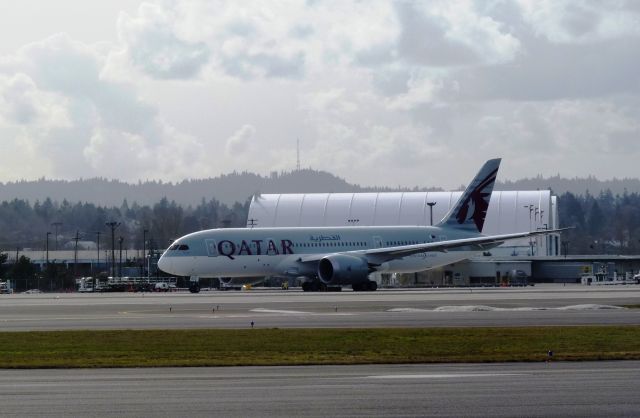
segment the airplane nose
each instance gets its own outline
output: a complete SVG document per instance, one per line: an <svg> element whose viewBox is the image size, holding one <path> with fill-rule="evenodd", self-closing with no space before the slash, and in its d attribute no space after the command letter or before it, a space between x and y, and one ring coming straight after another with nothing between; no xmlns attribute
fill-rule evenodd
<svg viewBox="0 0 640 418"><path fill-rule="evenodd" d="M173 274L171 270L173 270L171 268L173 263L171 262L170 257L167 257L163 255L158 261L158 268L165 272L166 273Z"/></svg>

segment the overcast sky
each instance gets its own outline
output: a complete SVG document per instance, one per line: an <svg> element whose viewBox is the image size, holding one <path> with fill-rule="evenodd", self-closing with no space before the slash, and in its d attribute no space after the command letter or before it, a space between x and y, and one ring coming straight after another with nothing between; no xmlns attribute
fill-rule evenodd
<svg viewBox="0 0 640 418"><path fill-rule="evenodd" d="M300 138L301 166L325 170L362 185L456 187L468 181L486 158L504 157L500 179L559 174L566 177L593 175L601 178L640 177L640 1L521 0L517 1L255 1L171 1L1 0L0 35L0 181L41 178L69 179L99 176L130 181L153 179L175 181L247 170L263 174L296 168L296 138Z"/></svg>

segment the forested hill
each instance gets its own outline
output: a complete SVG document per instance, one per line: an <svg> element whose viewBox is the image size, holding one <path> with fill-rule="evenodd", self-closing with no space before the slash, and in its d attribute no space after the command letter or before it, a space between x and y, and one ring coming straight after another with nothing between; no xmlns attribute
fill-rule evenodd
<svg viewBox="0 0 640 418"><path fill-rule="evenodd" d="M305 169L299 171L287 172L263 176L248 172L227 174L214 178L195 180L187 180L177 183L168 183L156 181L148 181L131 184L119 181L98 178L69 181L40 179L36 181L24 181L0 183L0 201L19 199L32 202L43 201L49 198L53 201L87 202L102 206L119 206L126 199L130 204L153 205L165 197L170 201L174 201L181 205L198 205L203 200L208 201L213 198L229 206L236 202L245 202L255 193L345 192L443 190L438 188L411 188L401 189L365 187L349 183L343 179L326 172ZM530 178L513 181L498 182L495 190L523 190L550 189L559 195L568 192L581 196L587 191L593 195L598 195L601 191L610 190L614 195L627 193L640 192L640 179L618 179L601 181L592 177L567 179L557 176L548 178L540 177Z"/></svg>
<svg viewBox="0 0 640 418"><path fill-rule="evenodd" d="M609 191L614 195L621 195L625 193L640 193L640 179L632 178L605 180L599 180L595 177L577 178L563 178L558 175L546 178L539 176L532 178L526 178L514 181L497 182L496 190L526 190L551 189L557 196L568 192L577 195L583 195L587 192L594 195L598 195L602 192Z"/></svg>
<svg viewBox="0 0 640 418"><path fill-rule="evenodd" d="M184 206L190 205L195 206L213 198L228 205L238 202L244 203L256 193L289 193L393 191L398 189L365 187L348 183L343 179L326 172L307 169L281 173L264 176L246 172L229 174L214 178L195 180L187 180L177 183L168 183L156 181L139 182L135 184L98 178L69 181L40 179L36 181L24 181L0 183L0 202L16 199L41 202L49 198L53 201L87 202L102 206L119 206L125 199L130 203L137 203L141 205L152 205L164 198Z"/></svg>

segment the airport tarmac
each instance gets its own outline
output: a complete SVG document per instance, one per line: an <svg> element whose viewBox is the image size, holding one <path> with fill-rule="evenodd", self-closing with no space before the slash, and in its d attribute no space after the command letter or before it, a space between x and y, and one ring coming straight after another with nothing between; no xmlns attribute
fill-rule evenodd
<svg viewBox="0 0 640 418"><path fill-rule="evenodd" d="M502 326L623 324L640 324L640 309L623 309L621 305L640 305L640 286L591 287L576 285L540 285L526 288L409 289L368 292L307 293L295 290L264 290L190 293L32 294L0 295L0 331L29 330L104 329L245 328L253 321L257 327L395 327Z"/></svg>
<svg viewBox="0 0 640 418"><path fill-rule="evenodd" d="M552 417L613 417L636 416L640 410L640 399L637 395L640 372L640 361L620 361L616 362L582 362L486 364L442 364L276 367L45 370L0 370L0 401L3 416L48 416L136 417L181 416L270 417L293 416L318 417L415 417L419 416L454 417Z"/></svg>

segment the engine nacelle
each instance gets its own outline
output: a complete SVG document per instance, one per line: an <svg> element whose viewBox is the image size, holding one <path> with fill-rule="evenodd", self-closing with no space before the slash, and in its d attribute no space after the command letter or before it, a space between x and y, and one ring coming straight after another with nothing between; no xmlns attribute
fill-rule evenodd
<svg viewBox="0 0 640 418"><path fill-rule="evenodd" d="M365 259L355 256L340 254L335 255L330 255L321 259L318 265L318 276L323 283L327 285L351 285L355 283L368 282L368 276L370 272L368 264Z"/></svg>

